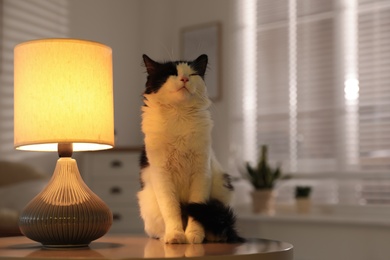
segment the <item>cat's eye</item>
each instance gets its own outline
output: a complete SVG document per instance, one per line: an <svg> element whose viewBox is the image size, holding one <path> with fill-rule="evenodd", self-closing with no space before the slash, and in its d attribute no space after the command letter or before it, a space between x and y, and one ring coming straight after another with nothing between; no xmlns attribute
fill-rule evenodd
<svg viewBox="0 0 390 260"><path fill-rule="evenodd" d="M200 76L200 74L198 73L193 73L188 76Z"/></svg>

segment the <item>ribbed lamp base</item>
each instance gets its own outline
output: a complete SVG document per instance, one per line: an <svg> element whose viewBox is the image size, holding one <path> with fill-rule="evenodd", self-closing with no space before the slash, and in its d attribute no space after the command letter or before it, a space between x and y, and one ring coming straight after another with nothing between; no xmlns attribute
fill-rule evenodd
<svg viewBox="0 0 390 260"><path fill-rule="evenodd" d="M35 241L42 243L43 246L51 248L77 247L88 246L90 242L97 239L106 234L112 224L112 213L106 204L95 194L89 189L82 179L75 160L71 158L60 158L57 162L56 168L50 181L43 191L36 196L26 207L20 216L19 225L21 232L27 237Z"/></svg>

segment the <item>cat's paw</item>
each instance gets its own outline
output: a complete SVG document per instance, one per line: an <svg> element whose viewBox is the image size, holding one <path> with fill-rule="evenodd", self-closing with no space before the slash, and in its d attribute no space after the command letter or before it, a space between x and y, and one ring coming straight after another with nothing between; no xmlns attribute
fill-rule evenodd
<svg viewBox="0 0 390 260"><path fill-rule="evenodd" d="M199 244L203 242L205 237L203 230L194 230L192 231L186 232L186 236L188 243L195 244Z"/></svg>
<svg viewBox="0 0 390 260"><path fill-rule="evenodd" d="M164 242L168 244L182 244L187 243L186 236L184 232L183 231L179 231L173 230L175 231L167 232L164 237Z"/></svg>

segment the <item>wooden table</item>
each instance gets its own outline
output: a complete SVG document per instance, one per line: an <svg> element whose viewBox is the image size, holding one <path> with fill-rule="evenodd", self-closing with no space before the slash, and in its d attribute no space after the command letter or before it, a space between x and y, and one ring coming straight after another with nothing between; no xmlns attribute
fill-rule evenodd
<svg viewBox="0 0 390 260"><path fill-rule="evenodd" d="M262 239L250 239L246 242L241 244L208 243L204 244L165 244L158 240L142 237L123 235L109 235L92 242L87 248L65 249L44 249L40 244L25 237L16 237L0 238L0 259L96 259L144 259L148 258L159 259L165 259L169 258L182 259L190 257L194 257L198 259L219 260L237 259L242 260L249 260L253 259L262 260L293 260L293 245L284 242Z"/></svg>

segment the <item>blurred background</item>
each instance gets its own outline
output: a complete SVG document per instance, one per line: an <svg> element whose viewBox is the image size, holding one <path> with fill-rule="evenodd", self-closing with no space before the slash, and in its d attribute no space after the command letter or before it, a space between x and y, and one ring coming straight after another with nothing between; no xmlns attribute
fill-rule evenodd
<svg viewBox="0 0 390 260"><path fill-rule="evenodd" d="M183 33L194 28L205 28L211 24L219 24L217 64L209 64L209 73L217 75L219 86L208 86L219 90L211 110L215 125L213 131L213 147L222 165L234 178L236 185L234 204L242 213L239 218L242 231L249 236L263 237L284 240L295 245L296 259L387 259L384 242L389 239L390 165L390 0L384 0L162 0L0 0L0 160L26 164L50 176L53 170L56 154L15 151L13 147L13 47L20 42L41 38L64 37L87 39L103 43L113 48L116 145L115 152L83 153L76 154L83 176L96 193L101 192L118 212L119 230L137 218L136 200L132 202L132 211L126 211L126 199L122 201L109 192L118 186L118 180L127 180L121 196L133 196L138 188L137 152L144 142L140 127L140 111L143 89L146 77L141 57L144 53L156 60L174 60L183 58ZM268 145L268 158L271 165L281 164L282 173L290 175L291 179L278 181L276 188L276 215L254 215L249 209L251 202L250 192L253 188L242 176L241 172L245 162L256 163L260 155L260 145ZM295 200L294 193L296 186L311 186L311 214L300 215L293 211ZM114 169L120 172L115 183L104 186ZM193 58L200 54L204 42L200 39L193 54ZM128 227L125 231L142 233L142 228ZM107 172L102 172L102 162L107 162ZM7 174L0 168L0 178L7 178Z"/></svg>

